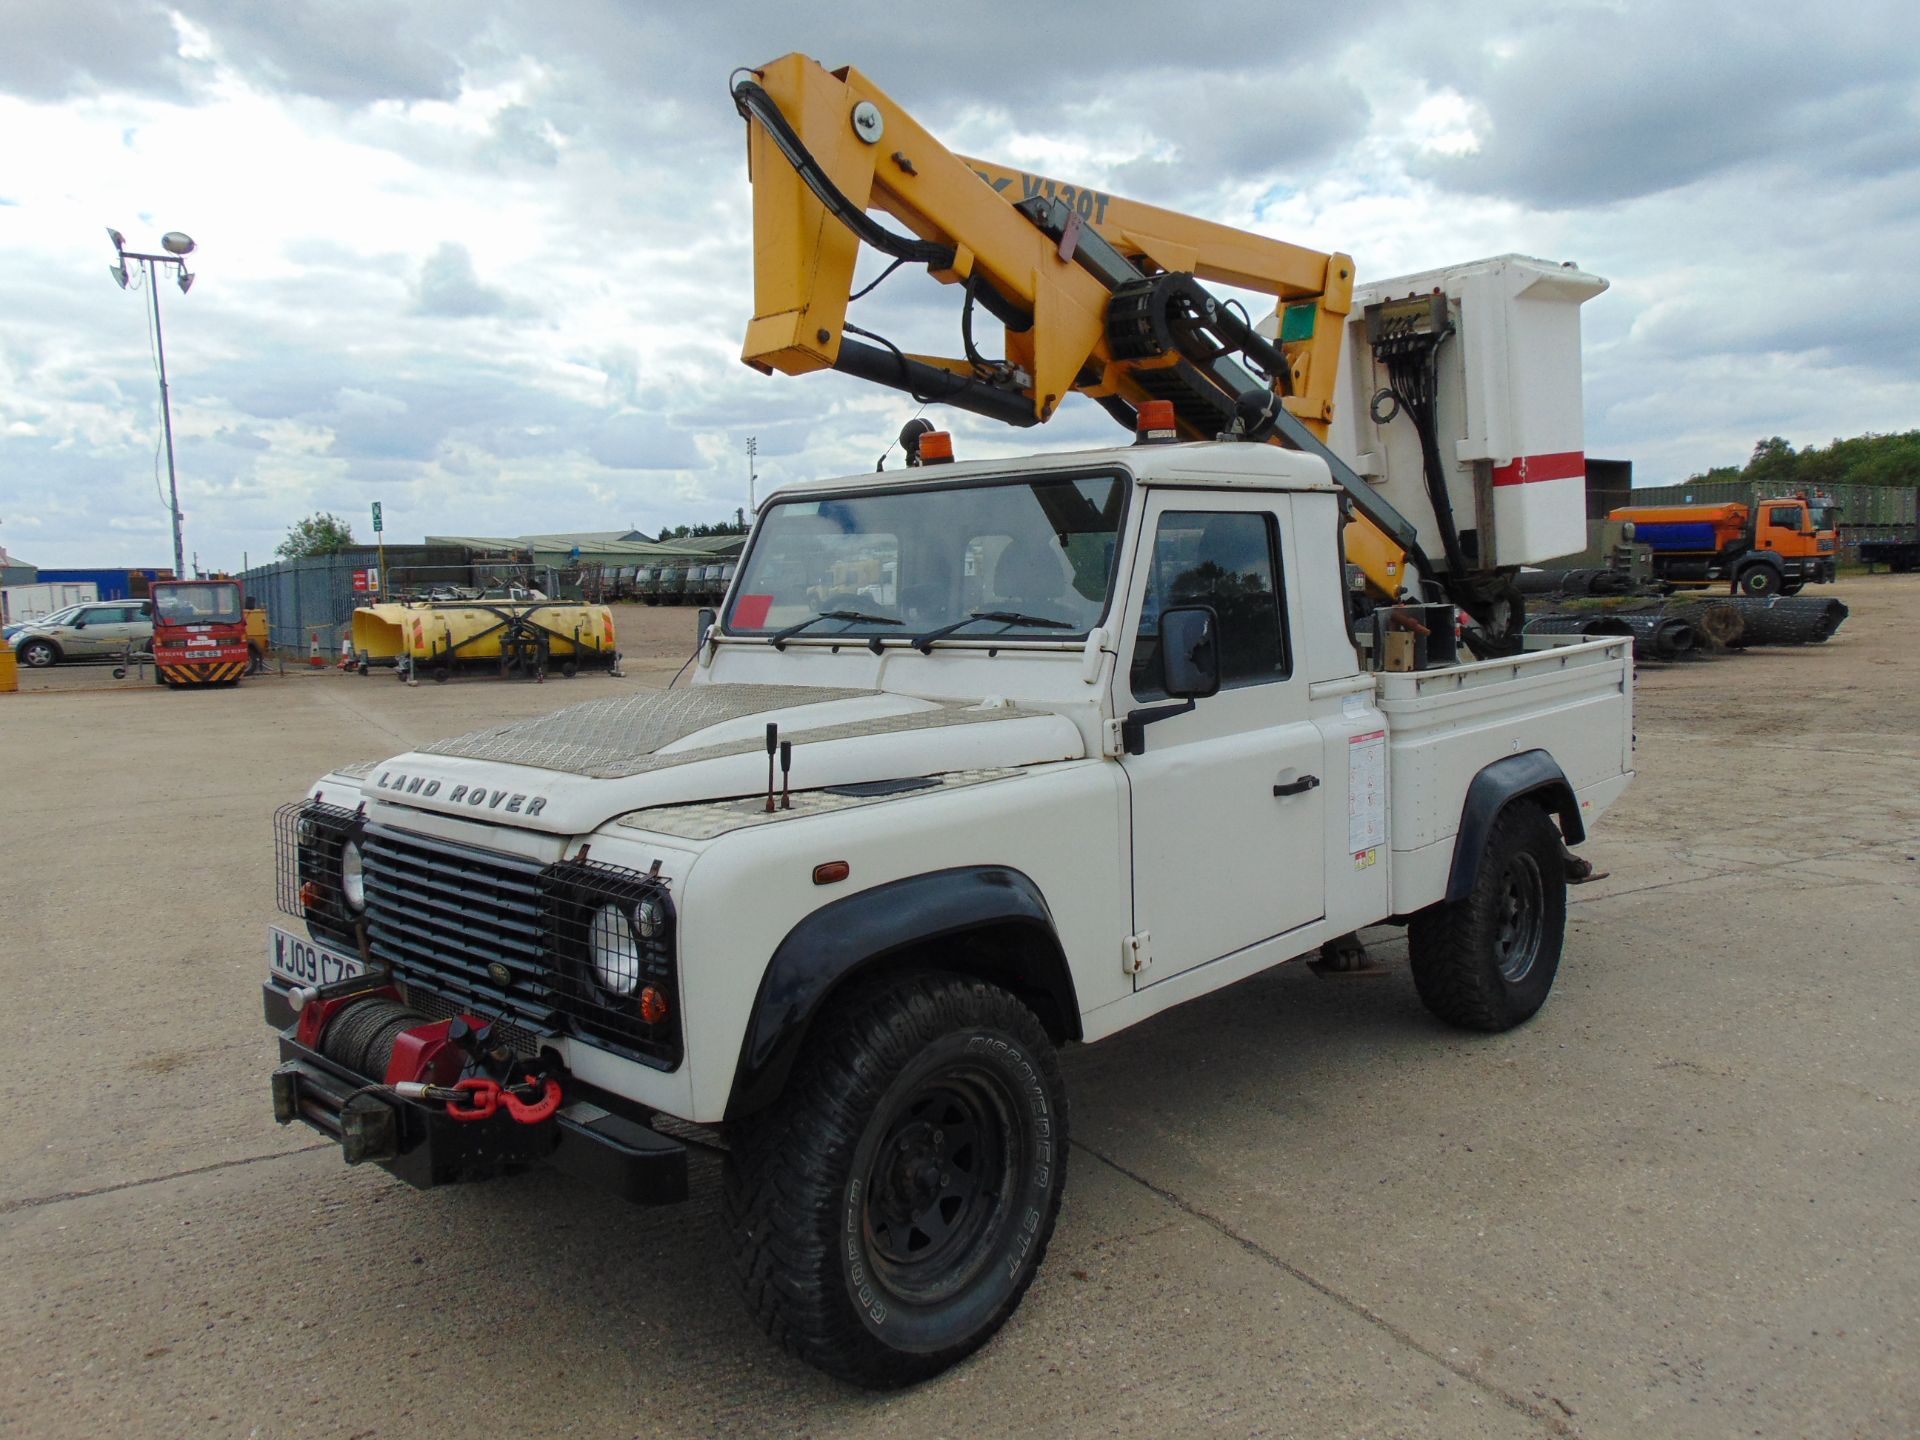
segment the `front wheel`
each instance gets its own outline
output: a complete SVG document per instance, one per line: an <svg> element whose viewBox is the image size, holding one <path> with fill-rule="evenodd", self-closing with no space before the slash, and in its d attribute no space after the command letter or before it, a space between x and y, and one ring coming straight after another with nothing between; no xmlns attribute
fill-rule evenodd
<svg viewBox="0 0 1920 1440"><path fill-rule="evenodd" d="M1780 578L1770 565L1758 564L1741 571L1735 582L1735 588L1740 594L1752 598L1764 598L1778 594L1780 587Z"/></svg>
<svg viewBox="0 0 1920 1440"><path fill-rule="evenodd" d="M30 668L48 668L57 663L60 657L58 649L52 642L40 639L33 639L22 644L17 652L18 659Z"/></svg>
<svg viewBox="0 0 1920 1440"><path fill-rule="evenodd" d="M760 1324L793 1354L840 1378L873 1388L893 1388L933 1376L984 1344L1014 1310L1037 1271L1058 1214L1065 1176L1068 1109L1053 1047L1032 1012L1004 990L959 976L930 974L859 992L820 1020L780 1101L732 1128L724 1211L743 1297Z"/></svg>
<svg viewBox="0 0 1920 1440"><path fill-rule="evenodd" d="M1408 929L1410 966L1420 998L1437 1017L1462 1028L1491 1032L1507 1031L1532 1017L1544 1004L1554 982L1563 945L1566 909L1565 853L1558 830L1546 811L1523 799L1505 807L1486 836L1475 883L1463 900L1437 904L1413 916Z"/></svg>

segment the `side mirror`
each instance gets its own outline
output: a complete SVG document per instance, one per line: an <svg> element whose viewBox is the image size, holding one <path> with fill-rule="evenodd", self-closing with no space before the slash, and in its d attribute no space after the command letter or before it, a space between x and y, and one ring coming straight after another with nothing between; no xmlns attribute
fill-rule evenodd
<svg viewBox="0 0 1920 1440"><path fill-rule="evenodd" d="M76 629L85 629L88 623L84 615L76 618L71 622L71 628Z"/></svg>
<svg viewBox="0 0 1920 1440"><path fill-rule="evenodd" d="M710 629L715 625L717 618L716 612L713 608L703 607L697 611L696 644L704 643Z"/></svg>
<svg viewBox="0 0 1920 1440"><path fill-rule="evenodd" d="M1212 606L1188 605L1169 608L1160 617L1160 656L1163 673L1163 687L1170 698L1179 699L1207 698L1217 693L1221 683L1217 615Z"/></svg>

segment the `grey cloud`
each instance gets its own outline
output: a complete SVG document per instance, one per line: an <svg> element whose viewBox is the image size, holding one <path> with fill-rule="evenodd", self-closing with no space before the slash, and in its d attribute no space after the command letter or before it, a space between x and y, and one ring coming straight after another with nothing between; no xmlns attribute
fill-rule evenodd
<svg viewBox="0 0 1920 1440"><path fill-rule="evenodd" d="M1494 36L1477 27L1457 43L1470 54L1443 68L1467 99L1483 106L1489 129L1476 153L1426 156L1415 170L1455 190L1505 197L1549 208L1598 205L1683 186L1769 155L1798 154L1828 165L1836 148L1862 163L1911 163L1914 146L1872 142L1910 104L1920 70L1920 36L1910 12L1872 4L1808 25L1718 3L1674 11L1642 4L1616 8L1566 7L1518 23L1506 37L1504 58L1488 51Z"/></svg>
<svg viewBox="0 0 1920 1440"><path fill-rule="evenodd" d="M495 117L492 136L481 148L481 155L488 160L517 162L549 168L557 164L560 152L547 130L547 122L529 106L513 105L502 109Z"/></svg>
<svg viewBox="0 0 1920 1440"><path fill-rule="evenodd" d="M329 0L323 4L260 4L255 0L184 0L181 9L210 32L226 57L243 74L268 87L348 105L391 99L447 99L458 93L463 67L460 51L484 29L486 8L445 0L413 0L398 6L375 0Z"/></svg>
<svg viewBox="0 0 1920 1440"><path fill-rule="evenodd" d="M407 402L395 395L346 388L337 395L334 410L325 417L334 432L330 453L355 458L426 460L433 456L446 429L443 415L415 416Z"/></svg>
<svg viewBox="0 0 1920 1440"><path fill-rule="evenodd" d="M415 313L453 318L473 318L502 315L510 308L505 293L483 285L476 274L470 253L465 246L454 242L443 242L422 265L415 283Z"/></svg>
<svg viewBox="0 0 1920 1440"><path fill-rule="evenodd" d="M689 436L666 425L660 417L640 412L626 412L607 419L596 427L588 438L586 449L593 459L612 469L643 470L672 470L688 468L703 463Z"/></svg>
<svg viewBox="0 0 1920 1440"><path fill-rule="evenodd" d="M143 0L10 0L6 14L6 43L0 46L0 89L41 100L117 87L171 96L181 93L183 77L177 54L177 39L166 5Z"/></svg>
<svg viewBox="0 0 1920 1440"><path fill-rule="evenodd" d="M1891 288L1865 276L1840 276L1817 296L1775 295L1776 306L1765 313L1722 307L1712 295L1701 295L1666 308L1635 330L1635 337L1651 351L1679 359L1782 354L1895 373L1910 373L1920 358L1920 297L1905 288Z"/></svg>
<svg viewBox="0 0 1920 1440"><path fill-rule="evenodd" d="M193 437L194 443L212 446L222 446L255 453L268 449L271 443L265 438L251 431L228 428L224 428L207 437Z"/></svg>
<svg viewBox="0 0 1920 1440"><path fill-rule="evenodd" d="M1152 117L1151 129L1172 150L1168 158L1135 161L1116 172L1110 184L1115 191L1146 201L1177 206L1193 195L1278 174L1299 176L1310 173L1365 132L1372 113L1366 96L1346 78L1308 67L1215 73L1198 70L1149 72L1127 87L1123 97L1098 106L1118 126Z"/></svg>
<svg viewBox="0 0 1920 1440"><path fill-rule="evenodd" d="M637 350L628 347L610 350L597 357L595 363L606 375L605 391L607 399L614 404L631 405L637 400L639 386L640 360Z"/></svg>

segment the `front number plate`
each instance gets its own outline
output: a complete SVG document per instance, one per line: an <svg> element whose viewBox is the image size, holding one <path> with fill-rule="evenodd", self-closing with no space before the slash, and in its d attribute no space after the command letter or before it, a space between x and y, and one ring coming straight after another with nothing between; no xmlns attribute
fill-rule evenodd
<svg viewBox="0 0 1920 1440"><path fill-rule="evenodd" d="M269 925L268 962L270 972L277 977L295 984L311 987L329 984L363 975L365 968L360 958L342 955L323 945Z"/></svg>

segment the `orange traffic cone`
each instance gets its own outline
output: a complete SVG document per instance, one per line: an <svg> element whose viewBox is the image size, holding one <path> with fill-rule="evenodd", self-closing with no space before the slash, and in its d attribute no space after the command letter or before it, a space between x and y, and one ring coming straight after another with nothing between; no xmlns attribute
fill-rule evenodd
<svg viewBox="0 0 1920 1440"><path fill-rule="evenodd" d="M317 632L310 632L310 652L309 663L311 668L324 668L324 661L321 655Z"/></svg>

